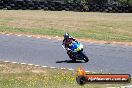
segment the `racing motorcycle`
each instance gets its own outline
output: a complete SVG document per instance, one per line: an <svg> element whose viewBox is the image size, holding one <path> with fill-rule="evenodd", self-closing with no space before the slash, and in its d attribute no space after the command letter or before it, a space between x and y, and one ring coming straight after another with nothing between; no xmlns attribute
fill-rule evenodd
<svg viewBox="0 0 132 88"><path fill-rule="evenodd" d="M75 40L72 44L71 42L71 46L68 48L67 52L68 56L72 59L72 61L76 62L74 61L78 60L85 60L83 61L88 62L89 61L88 57L84 54L83 50L83 46L80 42L76 41ZM65 49L63 45L61 46Z"/></svg>

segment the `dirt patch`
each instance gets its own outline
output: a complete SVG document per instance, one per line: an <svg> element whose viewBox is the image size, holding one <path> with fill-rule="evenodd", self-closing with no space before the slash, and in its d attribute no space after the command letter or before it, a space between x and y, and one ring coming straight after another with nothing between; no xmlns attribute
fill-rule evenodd
<svg viewBox="0 0 132 88"><path fill-rule="evenodd" d="M108 44L121 45L128 46L132 46L132 42L122 42L112 41L108 41L98 40L86 39L79 39L82 41L91 43L102 44Z"/></svg>

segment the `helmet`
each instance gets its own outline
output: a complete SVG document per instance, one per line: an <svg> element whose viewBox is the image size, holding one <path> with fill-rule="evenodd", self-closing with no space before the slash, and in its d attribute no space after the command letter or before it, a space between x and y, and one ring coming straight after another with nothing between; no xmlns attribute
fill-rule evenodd
<svg viewBox="0 0 132 88"><path fill-rule="evenodd" d="M68 39L70 37L68 33L66 33L62 36L64 36L64 39Z"/></svg>

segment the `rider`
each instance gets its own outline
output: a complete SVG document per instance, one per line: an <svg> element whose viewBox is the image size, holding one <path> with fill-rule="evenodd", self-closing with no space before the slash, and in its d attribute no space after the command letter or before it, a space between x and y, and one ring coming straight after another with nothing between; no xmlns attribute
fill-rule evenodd
<svg viewBox="0 0 132 88"><path fill-rule="evenodd" d="M64 36L64 39L62 45L67 51L72 43L73 42L78 41L76 39L72 37L67 33L66 33L62 36Z"/></svg>
<svg viewBox="0 0 132 88"><path fill-rule="evenodd" d="M68 33L66 33L63 35L64 36L64 39L62 45L63 48L65 48L67 50L67 53L70 58L73 59L73 56L71 55L74 54L69 48L71 46L72 43L77 41L75 38L71 37ZM71 54L72 53L72 54Z"/></svg>
<svg viewBox="0 0 132 88"><path fill-rule="evenodd" d="M82 49L83 45L82 44L82 47L80 43L80 47L78 47L79 43L76 39L72 37L67 33L64 34L64 39L62 45L63 48L67 50L67 53L70 59L72 59L72 61L76 61L78 59L82 59L86 62L90 61L89 60L88 57L84 54L83 54L82 50L83 52L83 47ZM81 51L80 49L81 47ZM78 44L78 45L77 46L77 44ZM76 48L77 48L77 49L76 50Z"/></svg>

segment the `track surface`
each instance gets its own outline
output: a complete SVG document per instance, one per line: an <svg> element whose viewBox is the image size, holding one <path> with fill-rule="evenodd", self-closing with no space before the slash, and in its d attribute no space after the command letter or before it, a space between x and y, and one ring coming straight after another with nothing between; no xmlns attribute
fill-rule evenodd
<svg viewBox="0 0 132 88"><path fill-rule="evenodd" d="M44 65L52 67L65 68L71 68L76 69L80 66L84 67L84 69L91 71L97 72L101 72L101 71L105 72L116 73L128 73L132 75L132 46L123 46L99 44L95 44L82 42L82 43L84 46L84 50L86 54L89 58L91 60L87 63L84 63L80 61L76 62L77 63L72 63L68 57L65 50L61 47L61 45L62 41L49 39L40 39L29 37L23 36L7 35L0 34L0 60L5 61L5 60L10 61L14 61L22 63L27 63L41 65L43 66Z"/></svg>

